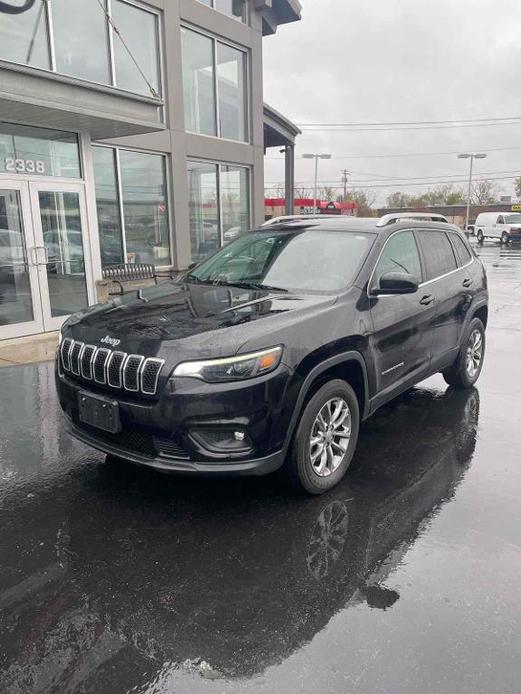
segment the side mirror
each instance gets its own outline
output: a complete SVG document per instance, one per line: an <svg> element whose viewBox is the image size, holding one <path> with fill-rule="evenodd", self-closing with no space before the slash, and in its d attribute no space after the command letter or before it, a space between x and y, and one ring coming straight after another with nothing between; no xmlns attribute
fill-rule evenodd
<svg viewBox="0 0 521 694"><path fill-rule="evenodd" d="M195 268L198 264L197 262L193 262L191 263L190 263L187 269L189 271Z"/></svg>
<svg viewBox="0 0 521 694"><path fill-rule="evenodd" d="M419 285L419 281L417 277L408 273L400 272L388 272L381 276L379 286L372 289L371 292L374 295L409 294L415 293L418 289Z"/></svg>

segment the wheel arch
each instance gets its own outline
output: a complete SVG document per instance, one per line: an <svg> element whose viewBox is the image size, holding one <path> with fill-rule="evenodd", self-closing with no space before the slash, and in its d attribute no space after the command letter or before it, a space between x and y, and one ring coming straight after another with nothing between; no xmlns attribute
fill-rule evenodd
<svg viewBox="0 0 521 694"><path fill-rule="evenodd" d="M305 406L314 393L325 383L336 378L346 381L354 390L358 400L361 420L367 418L369 411L369 387L366 362L361 354L355 351L349 351L329 358L318 364L310 371L304 380L300 389L288 430L285 443L285 452L288 449Z"/></svg>

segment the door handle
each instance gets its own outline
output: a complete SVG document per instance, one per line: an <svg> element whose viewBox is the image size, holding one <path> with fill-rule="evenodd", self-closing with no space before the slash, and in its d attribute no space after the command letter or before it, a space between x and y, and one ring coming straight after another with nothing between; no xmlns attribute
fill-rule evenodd
<svg viewBox="0 0 521 694"><path fill-rule="evenodd" d="M419 303L423 305L428 305L432 303L435 299L434 295L425 295L420 299Z"/></svg>
<svg viewBox="0 0 521 694"><path fill-rule="evenodd" d="M467 278L463 280L463 287L467 288L471 286L473 282L472 279L468 278Z"/></svg>

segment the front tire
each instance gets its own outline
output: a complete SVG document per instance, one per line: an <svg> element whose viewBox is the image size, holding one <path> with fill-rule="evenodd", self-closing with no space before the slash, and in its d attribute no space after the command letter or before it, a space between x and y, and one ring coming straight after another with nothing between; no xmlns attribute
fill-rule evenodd
<svg viewBox="0 0 521 694"><path fill-rule="evenodd" d="M502 234L501 239L501 244L506 245L508 244L510 239L509 235L505 230Z"/></svg>
<svg viewBox="0 0 521 694"><path fill-rule="evenodd" d="M474 318L471 322L457 358L453 366L443 372L443 377L448 384L456 388L470 388L475 384L478 379L482 369L485 352L485 330L482 321L478 318Z"/></svg>
<svg viewBox="0 0 521 694"><path fill-rule="evenodd" d="M320 387L307 403L300 419L285 466L286 473L293 487L299 491L314 495L322 494L335 486L344 476L352 460L357 443L360 419L358 400L352 387L343 380L335 379Z"/></svg>
<svg viewBox="0 0 521 694"><path fill-rule="evenodd" d="M479 244L483 244L484 240L484 234L482 229L478 229L476 236L477 236L477 241Z"/></svg>

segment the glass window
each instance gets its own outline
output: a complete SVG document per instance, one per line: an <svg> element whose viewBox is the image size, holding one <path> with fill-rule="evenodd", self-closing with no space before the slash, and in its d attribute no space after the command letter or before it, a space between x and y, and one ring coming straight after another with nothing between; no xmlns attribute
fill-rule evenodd
<svg viewBox="0 0 521 694"><path fill-rule="evenodd" d="M459 261L460 266L467 264L472 258L470 250L467 247L463 240L459 235L455 234L450 234L450 238Z"/></svg>
<svg viewBox="0 0 521 694"><path fill-rule="evenodd" d="M426 270L426 279L429 280L439 277L457 268L456 259L452 247L445 232L439 231L425 231L420 233L421 242L425 258Z"/></svg>
<svg viewBox="0 0 521 694"><path fill-rule="evenodd" d="M0 173L27 174L73 178L81 178L78 139L76 134L55 130L5 123L0 123Z"/></svg>
<svg viewBox="0 0 521 694"><path fill-rule="evenodd" d="M221 184L221 193L223 240L226 242L236 237L241 233L248 230L250 226L249 201L249 193L248 170L243 167L223 166L221 168L220 182Z"/></svg>
<svg viewBox="0 0 521 694"><path fill-rule="evenodd" d="M265 287L287 291L306 291L311 293L334 292L342 290L351 284L373 241L373 235L334 231L309 229L283 232L257 232L246 234L231 243L190 273L196 281L223 284L245 283L260 288Z"/></svg>
<svg viewBox="0 0 521 694"><path fill-rule="evenodd" d="M224 44L217 43L217 70L219 105L220 137L242 141L246 140L245 94L244 79L244 64L245 60L243 52Z"/></svg>
<svg viewBox="0 0 521 694"><path fill-rule="evenodd" d="M119 203L115 157L116 152L113 148L93 147L93 157L96 198L101 260L103 266L124 263L123 242Z"/></svg>
<svg viewBox="0 0 521 694"><path fill-rule="evenodd" d="M185 123L186 130L208 135L216 135L216 110L214 76L213 40L205 36L182 28L183 80Z"/></svg>
<svg viewBox="0 0 521 694"><path fill-rule="evenodd" d="M159 57L157 22L157 16L153 14L118 0L112 0L112 16L115 24L143 73L156 92L160 92L159 77ZM113 37L116 83L118 87L132 92L150 95L149 87L117 34Z"/></svg>
<svg viewBox="0 0 521 694"><path fill-rule="evenodd" d="M245 21L245 17L246 5L245 0L214 0L214 5L215 9L235 18L240 21Z"/></svg>
<svg viewBox="0 0 521 694"><path fill-rule="evenodd" d="M116 150L112 148L93 147L93 155L102 264L107 265L122 262L133 263L144 262L160 266L169 265L171 261L170 248L168 206L165 160L162 155L131 151L122 149ZM117 182L120 177L122 198L120 202ZM123 219L119 218L121 206L123 210Z"/></svg>
<svg viewBox="0 0 521 694"><path fill-rule="evenodd" d="M56 63L56 68L58 72L102 83L110 83L109 57L106 19L98 2L85 2L85 0L52 0L52 9Z"/></svg>
<svg viewBox="0 0 521 694"><path fill-rule="evenodd" d="M384 248L377 265L374 278L374 285L379 286L381 275L391 272L404 272L413 275L421 281L422 275L419 253L413 232L409 231L405 231L393 235L387 242Z"/></svg>
<svg viewBox="0 0 521 694"><path fill-rule="evenodd" d="M170 252L166 184L164 157L160 155L120 150L119 155L127 262L145 262L157 265L170 265Z"/></svg>
<svg viewBox="0 0 521 694"><path fill-rule="evenodd" d="M212 253L220 247L221 243L218 197L218 189L217 176L218 168L215 164L195 162L188 162L189 213L190 217L190 226L192 261L198 261Z"/></svg>
<svg viewBox="0 0 521 694"><path fill-rule="evenodd" d="M15 324L33 320L33 309L26 252L20 195L17 190L0 189L0 326Z"/></svg>
<svg viewBox="0 0 521 694"><path fill-rule="evenodd" d="M246 57L244 52L187 29L182 29L183 81L184 97L185 127L189 131L241 141L246 141L248 136L246 118L247 113L246 102L245 69ZM219 120L216 124L216 106L218 102Z"/></svg>
<svg viewBox="0 0 521 694"><path fill-rule="evenodd" d="M17 15L2 14L0 26L0 58L19 63L47 69L50 69L50 61L46 22L46 2L42 0L37 0L29 10Z"/></svg>

